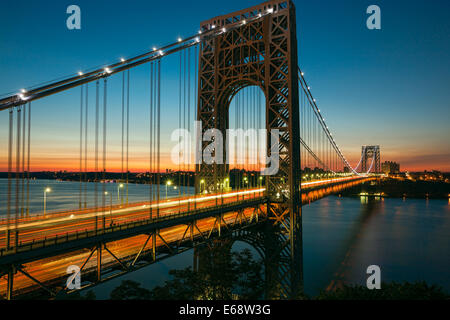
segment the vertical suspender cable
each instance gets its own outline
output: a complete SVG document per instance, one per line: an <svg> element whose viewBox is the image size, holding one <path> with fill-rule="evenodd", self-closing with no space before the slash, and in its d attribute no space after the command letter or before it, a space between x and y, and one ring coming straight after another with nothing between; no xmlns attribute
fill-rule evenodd
<svg viewBox="0 0 450 320"><path fill-rule="evenodd" d="M11 204L12 182L12 169L13 135L13 122L14 114L13 109L10 109L9 114L9 123L8 146L8 175L7 210L7 217L6 240L6 248L9 249L10 247L10 228L11 208Z"/></svg>
<svg viewBox="0 0 450 320"><path fill-rule="evenodd" d="M85 89L85 131L84 152L84 207L86 210L87 206L87 189L88 181L87 183L88 166L87 161L88 163L88 157L87 153L88 147L88 90L89 86L90 85L86 84Z"/></svg>
<svg viewBox="0 0 450 320"><path fill-rule="evenodd" d="M16 183L15 185L16 189L15 206L16 222L17 224L17 220L19 211L19 189L20 167L20 161L21 139L21 112L22 106L17 107L17 133L16 154Z"/></svg>
<svg viewBox="0 0 450 320"><path fill-rule="evenodd" d="M105 185L107 156L106 150L107 146L106 142L107 136L107 129L106 131L107 125L107 82L108 78L104 77L104 83L103 116L103 168L103 172L102 176L103 180L102 188L103 202L102 201L103 212L102 227L104 230L105 226L105 219L106 201L105 196L106 198L106 183ZM110 197L112 196L111 194Z"/></svg>
<svg viewBox="0 0 450 320"><path fill-rule="evenodd" d="M79 153L79 173L80 177L79 194L79 209L83 208L82 207L82 189L83 167L82 163L83 159L83 103L84 99L83 92L84 94L83 86L81 86L81 90L80 97L81 97L80 102L80 132Z"/></svg>
<svg viewBox="0 0 450 320"><path fill-rule="evenodd" d="M122 72L122 96L121 117L121 182L123 181L124 177L124 130L125 110L125 82L126 72ZM117 200L119 200L121 205L122 203L123 205L123 195Z"/></svg>
<svg viewBox="0 0 450 320"><path fill-rule="evenodd" d="M188 90L187 88L188 94L188 102L187 129L189 133L190 131L190 124L191 120L190 116L191 106L191 97L190 93L191 87L191 49L189 46L188 51ZM190 181L191 171L191 156L190 141L186 139L187 149L188 155L187 160L188 158L187 187L187 193L189 194ZM190 202L188 202L188 211L190 208Z"/></svg>
<svg viewBox="0 0 450 320"><path fill-rule="evenodd" d="M198 55L198 45L195 45L194 56L194 120L197 121L197 117L198 99L197 101L198 93L197 89L198 81L198 67L197 63ZM194 171L196 171L196 166L197 162L196 155L197 145L197 140L198 139L194 138L194 143L195 151L193 156L194 162ZM197 207L197 202L195 198L194 204L195 210ZM194 197L196 197L196 193L194 188ZM196 131L193 136L196 137ZM193 180L194 182L195 180L195 176Z"/></svg>
<svg viewBox="0 0 450 320"><path fill-rule="evenodd" d="M18 244L18 229L19 207L19 194L20 190L19 190L20 168L20 163L21 141L21 112L22 106L19 106L17 110L17 132L16 155L16 182L15 211L15 237L14 235L15 248L17 248Z"/></svg>
<svg viewBox="0 0 450 320"><path fill-rule="evenodd" d="M181 129L181 116L182 94L182 57L183 51L180 51L179 58L179 88L178 119L178 128ZM179 150L178 157L178 183L177 181L178 189L178 195L180 200L178 201L181 201L182 184L181 181L181 162L182 160L180 156L181 154ZM178 143L181 148L181 137L179 137L179 139ZM179 207L181 207L180 204Z"/></svg>
<svg viewBox="0 0 450 320"><path fill-rule="evenodd" d="M158 205L157 218L159 218L159 214L160 192L160 128L160 112L161 90L161 61L159 58L158 63L158 82L157 95L158 99L157 104L157 189Z"/></svg>
<svg viewBox="0 0 450 320"><path fill-rule="evenodd" d="M154 200L158 200L158 189L159 191L157 184L158 180L157 175L157 138L157 96L157 64L158 63L154 62L153 83L153 172L154 170L153 179L153 183L156 187L156 191L153 196Z"/></svg>
<svg viewBox="0 0 450 320"><path fill-rule="evenodd" d="M95 207L97 210L98 206L98 142L99 136L98 138L99 132L99 82L97 79L96 84L96 89L95 122L95 181L94 179L95 186L94 190L95 194L94 193L95 199ZM98 219L96 214L95 219L95 230L97 233L98 227Z"/></svg>
<svg viewBox="0 0 450 320"><path fill-rule="evenodd" d="M186 58L187 54L186 50L183 50L184 63L183 66L183 129L186 129ZM185 157L183 153L183 195L184 197L186 193L186 168ZM184 148L183 152L184 154L186 150L186 141L184 141Z"/></svg>
<svg viewBox="0 0 450 320"><path fill-rule="evenodd" d="M29 182L30 184L30 161L31 157L30 153L31 149L30 147L31 145L31 102L29 102L28 105L28 127L27 148L27 187L26 194L27 192L26 201L26 214L28 218L30 211L29 201L30 199L30 187Z"/></svg>
<svg viewBox="0 0 450 320"><path fill-rule="evenodd" d="M129 181L129 121L130 101L130 71L128 68L127 75L127 100L126 121L126 203L128 206L129 185L128 187Z"/></svg>
<svg viewBox="0 0 450 320"><path fill-rule="evenodd" d="M150 124L149 129L150 139L149 143L150 151L150 171L149 175L150 183L150 203L152 202L154 198L153 181L154 172L153 151L153 139L154 141L153 133L153 129L154 115L153 117L154 111L154 94L153 90L154 84L153 85L154 64L152 61L150 64ZM153 210L151 204L150 207L150 219L153 219Z"/></svg>
<svg viewBox="0 0 450 320"><path fill-rule="evenodd" d="M23 108L23 118L22 123L23 121L22 141L22 161L21 188L22 186L21 195L21 217L23 217L24 213L24 207L25 205L24 201L25 191L25 162L25 152L26 132L26 103Z"/></svg>

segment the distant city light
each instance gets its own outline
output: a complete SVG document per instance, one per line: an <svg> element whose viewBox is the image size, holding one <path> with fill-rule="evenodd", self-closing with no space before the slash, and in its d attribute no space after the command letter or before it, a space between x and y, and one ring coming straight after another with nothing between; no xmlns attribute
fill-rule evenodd
<svg viewBox="0 0 450 320"><path fill-rule="evenodd" d="M81 76L83 75L83 72L79 71L81 72L78 72L78 75Z"/></svg>
<svg viewBox="0 0 450 320"><path fill-rule="evenodd" d="M183 39L179 37L178 40L178 42L181 42L182 40Z"/></svg>
<svg viewBox="0 0 450 320"><path fill-rule="evenodd" d="M122 58L120 59L122 63L126 61L124 60L126 59Z"/></svg>

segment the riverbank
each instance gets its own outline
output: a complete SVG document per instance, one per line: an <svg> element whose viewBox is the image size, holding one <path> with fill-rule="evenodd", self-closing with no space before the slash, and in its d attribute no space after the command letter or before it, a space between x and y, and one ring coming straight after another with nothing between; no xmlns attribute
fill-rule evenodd
<svg viewBox="0 0 450 320"><path fill-rule="evenodd" d="M382 178L382 179L369 183L358 185L341 192L341 196L360 196L361 194L374 195L379 195L383 197L396 198L446 199L448 199L450 194L450 184L443 182L399 180L390 178Z"/></svg>

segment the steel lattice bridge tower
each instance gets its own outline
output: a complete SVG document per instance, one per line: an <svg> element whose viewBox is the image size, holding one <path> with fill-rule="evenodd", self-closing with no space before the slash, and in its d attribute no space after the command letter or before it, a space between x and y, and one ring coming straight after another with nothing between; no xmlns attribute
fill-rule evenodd
<svg viewBox="0 0 450 320"><path fill-rule="evenodd" d="M362 146L361 157L361 172L366 172L371 171L375 173L380 173L381 171L380 149L380 145L375 145L373 146Z"/></svg>
<svg viewBox="0 0 450 320"><path fill-rule="evenodd" d="M86 283L84 289L196 247L229 237L228 248L235 239L250 243L264 259L267 298L297 299L303 292L302 245L302 205L375 178L369 172L379 172L380 155L378 146L363 147L360 163L354 169L345 158L332 135L298 64L295 5L289 0L272 0L253 7L202 22L198 34L111 64L40 85L0 99L0 115L8 116L8 160L6 203L4 218L0 220L0 294L7 299L20 296L46 294L50 297L77 291L60 286L67 279L66 259L78 264ZM194 120L201 122L201 131L195 133L203 136L214 129L224 136L232 124L230 111L237 98L247 113L235 113L242 123L263 114L266 146L261 152L268 158L277 157L279 170L263 176L259 168L245 164L233 168L226 162L228 147L221 156L222 160L210 162L203 159L179 167L175 175L178 195L168 199L167 192L169 185L161 161L161 120L165 105L161 95L164 77L162 60L179 54L178 128L187 129ZM40 101L46 102L48 97L70 90L80 94L79 168L78 208L47 213L45 199L43 213L32 207L30 181L33 175L32 128L32 114ZM148 103L149 145L148 163L137 170L147 170L142 181L149 186L148 198L139 202L129 201L129 155L130 99L130 72L140 66L148 66L147 74L149 99ZM117 201L114 205L111 189L106 189L108 166L108 115L117 111L109 104L108 85L118 79L122 89L116 104L122 107L121 170L117 179ZM194 150L202 155L207 151L219 158L219 140L198 140ZM248 105L238 95L256 86L262 93L263 101L257 101L255 92L246 95ZM233 188L229 185L233 176L233 170L239 171ZM279 142L273 143L271 137L276 131ZM194 186L195 193L184 192ZM241 181L241 174L245 175L245 183ZM192 104L197 112L191 113ZM231 143L225 139L225 147Z"/></svg>
<svg viewBox="0 0 450 320"><path fill-rule="evenodd" d="M277 277L277 288L283 288L287 296L293 297L301 290L302 270L301 214L299 177L300 165L298 90L296 18L295 7L291 1L270 1L261 5L230 14L217 17L202 23L201 30L206 31L213 27L226 29L238 25L229 32L205 41L200 45L198 119L202 124L203 133L210 129L220 129L225 137L229 122L229 109L232 99L242 88L252 85L260 87L265 94L266 118L266 128L269 132L273 129L280 129L280 168L277 174L266 178L269 216L280 229L277 235L279 255L286 255L279 260L286 261L286 266L277 270L283 270ZM209 164L203 163L197 167L197 179L206 181L206 187L213 191L228 175L228 166L224 164ZM241 24L250 17L268 12L272 13L256 20ZM207 147L209 143L204 143L202 150Z"/></svg>

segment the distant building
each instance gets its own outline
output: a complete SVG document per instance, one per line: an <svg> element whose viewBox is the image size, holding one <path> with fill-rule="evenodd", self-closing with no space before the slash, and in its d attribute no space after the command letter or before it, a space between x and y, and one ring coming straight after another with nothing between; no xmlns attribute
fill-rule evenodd
<svg viewBox="0 0 450 320"><path fill-rule="evenodd" d="M400 172L400 166L398 163L391 161L386 161L382 163L381 168L383 173L388 174L395 174Z"/></svg>

